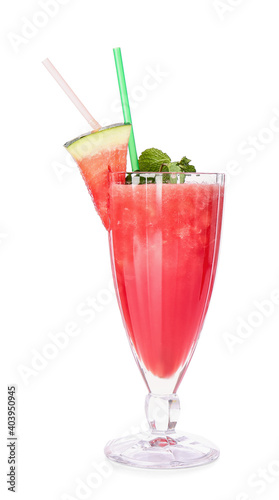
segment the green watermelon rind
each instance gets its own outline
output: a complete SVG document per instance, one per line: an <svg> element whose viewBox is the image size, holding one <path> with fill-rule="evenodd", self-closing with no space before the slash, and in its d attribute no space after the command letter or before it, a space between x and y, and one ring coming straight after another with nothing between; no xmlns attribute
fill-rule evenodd
<svg viewBox="0 0 279 500"><path fill-rule="evenodd" d="M93 156L107 150L112 150L128 142L131 130L131 124L117 124L104 127L95 132L90 132L65 143L64 146L76 161L82 161L84 158Z"/></svg>

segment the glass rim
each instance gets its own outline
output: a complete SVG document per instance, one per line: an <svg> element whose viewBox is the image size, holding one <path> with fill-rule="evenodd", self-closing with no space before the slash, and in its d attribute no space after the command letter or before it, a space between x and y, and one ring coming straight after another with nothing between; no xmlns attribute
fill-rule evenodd
<svg viewBox="0 0 279 500"><path fill-rule="evenodd" d="M162 172L142 171L135 171L131 172L123 171L119 171L117 172L109 172L110 177L111 176L122 175L122 174L129 175L141 175L145 174L154 175L158 175L175 174L173 175L183 174L189 176L207 176L212 175L225 177L226 174L222 172L184 172L180 171L170 172Z"/></svg>

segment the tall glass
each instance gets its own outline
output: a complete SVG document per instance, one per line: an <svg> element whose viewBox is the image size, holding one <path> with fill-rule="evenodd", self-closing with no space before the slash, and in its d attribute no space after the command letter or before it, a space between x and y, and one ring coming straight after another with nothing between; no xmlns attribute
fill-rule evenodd
<svg viewBox="0 0 279 500"><path fill-rule="evenodd" d="M180 407L176 392L180 384L195 350L209 304L215 277L220 240L224 193L224 175L199 173L134 173L122 173L110 174L109 203L110 230L109 234L112 268L119 306L132 351L147 387L146 414L149 425L149 432L113 440L106 445L105 452L108 458L131 466L153 468L179 468L205 464L218 458L219 450L211 443L202 438L175 431Z"/></svg>

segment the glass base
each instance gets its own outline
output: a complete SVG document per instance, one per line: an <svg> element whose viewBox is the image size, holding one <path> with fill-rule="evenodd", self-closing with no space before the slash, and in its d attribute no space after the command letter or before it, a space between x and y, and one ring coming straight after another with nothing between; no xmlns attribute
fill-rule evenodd
<svg viewBox="0 0 279 500"><path fill-rule="evenodd" d="M213 444L201 437L188 434L186 435L174 431L165 433L152 432L136 434L108 442L105 448L105 454L111 460L133 467L153 469L172 469L193 467L208 464L215 460L219 457L219 449Z"/></svg>

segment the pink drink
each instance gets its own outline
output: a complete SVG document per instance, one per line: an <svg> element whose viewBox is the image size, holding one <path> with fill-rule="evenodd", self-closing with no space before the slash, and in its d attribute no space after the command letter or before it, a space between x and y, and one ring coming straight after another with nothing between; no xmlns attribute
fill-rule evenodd
<svg viewBox="0 0 279 500"><path fill-rule="evenodd" d="M110 238L112 261L119 303L128 335L143 369L160 378L168 378L180 372L182 368L188 365L198 338L209 303L215 276L219 246L224 188L214 180L212 183L152 184L135 185L123 184L123 174L119 174L118 181L111 183L110 194Z"/></svg>

